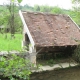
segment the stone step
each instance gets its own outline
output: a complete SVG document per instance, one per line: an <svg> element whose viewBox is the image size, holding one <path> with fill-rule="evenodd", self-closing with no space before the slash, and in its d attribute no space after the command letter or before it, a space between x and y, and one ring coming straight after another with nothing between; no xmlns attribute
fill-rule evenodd
<svg viewBox="0 0 80 80"><path fill-rule="evenodd" d="M32 70L32 72L36 72L47 71L55 70L63 68L73 67L78 65L78 63L72 62L70 63L65 63L53 64L53 66L45 65L47 66L40 66L38 69L34 70L36 69Z"/></svg>

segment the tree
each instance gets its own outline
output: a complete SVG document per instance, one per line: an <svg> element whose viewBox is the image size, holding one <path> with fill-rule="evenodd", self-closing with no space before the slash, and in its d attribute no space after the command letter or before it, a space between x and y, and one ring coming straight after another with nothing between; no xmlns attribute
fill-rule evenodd
<svg viewBox="0 0 80 80"><path fill-rule="evenodd" d="M9 13L9 17L6 19L8 19L7 22L8 20L7 24L9 25L10 32L11 34L11 38L14 38L14 36L16 29L15 21L17 17L14 15L18 14L18 7L15 2L17 1L15 0L10 0L10 4L7 5L7 8ZM18 2L21 2L23 0L18 0Z"/></svg>
<svg viewBox="0 0 80 80"><path fill-rule="evenodd" d="M20 2L21 4L22 0L17 0L19 4ZM13 1L15 0L11 0Z"/></svg>
<svg viewBox="0 0 80 80"><path fill-rule="evenodd" d="M74 4L73 8L77 11L80 11L80 0L72 0L72 4Z"/></svg>
<svg viewBox="0 0 80 80"><path fill-rule="evenodd" d="M57 6L53 7L54 8L50 11L52 12L50 13L59 14L63 13L62 9Z"/></svg>
<svg viewBox="0 0 80 80"><path fill-rule="evenodd" d="M42 6L40 6L40 11L43 12L50 12L52 8L50 6L46 5Z"/></svg>
<svg viewBox="0 0 80 80"><path fill-rule="evenodd" d="M40 11L40 6L36 5L34 5L34 10L36 11Z"/></svg>
<svg viewBox="0 0 80 80"><path fill-rule="evenodd" d="M80 27L80 0L72 0L72 2L74 5L73 9L74 7L74 12L76 13L75 17L76 16L75 20L78 24ZM79 44L75 50L73 55L73 59L76 60L80 65L80 41L78 41Z"/></svg>
<svg viewBox="0 0 80 80"><path fill-rule="evenodd" d="M75 5L73 7L75 15L74 20L80 27L80 0L72 0L72 3Z"/></svg>
<svg viewBox="0 0 80 80"><path fill-rule="evenodd" d="M72 0L72 3L80 3L80 0Z"/></svg>
<svg viewBox="0 0 80 80"><path fill-rule="evenodd" d="M10 1L10 5L7 5L7 7L9 11L10 14L9 19L9 23L10 29L11 37L13 37L15 32L14 21L14 17L15 13L14 15L14 10L15 6L14 8L14 2Z"/></svg>
<svg viewBox="0 0 80 80"><path fill-rule="evenodd" d="M22 6L20 4L20 9L24 11L34 11L33 7L28 5L27 3L26 5Z"/></svg>

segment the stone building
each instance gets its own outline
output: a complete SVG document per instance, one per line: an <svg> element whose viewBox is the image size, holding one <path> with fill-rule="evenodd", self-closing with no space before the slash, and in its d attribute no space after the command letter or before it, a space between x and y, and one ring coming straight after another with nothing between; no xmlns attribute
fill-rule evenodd
<svg viewBox="0 0 80 80"><path fill-rule="evenodd" d="M74 49L74 47L78 45L78 42L76 41L80 40L80 30L78 26L70 17L70 16L65 15L61 14L57 15L56 14L42 13L33 12L19 11L20 16L23 23L23 46L30 45L28 46L29 48L29 52L31 56L31 61L34 63L36 63L36 55L41 52L49 52L61 50L64 50L68 51L66 50Z"/></svg>

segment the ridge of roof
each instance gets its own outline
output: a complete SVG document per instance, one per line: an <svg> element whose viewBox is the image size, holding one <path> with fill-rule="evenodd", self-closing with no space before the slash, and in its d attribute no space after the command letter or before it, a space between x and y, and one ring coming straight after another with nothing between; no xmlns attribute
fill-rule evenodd
<svg viewBox="0 0 80 80"><path fill-rule="evenodd" d="M48 15L61 16L67 16L70 17L68 15L64 14L55 14L48 12L40 12L28 11L20 11L23 13L31 14L38 15L36 14Z"/></svg>
<svg viewBox="0 0 80 80"><path fill-rule="evenodd" d="M28 28L29 28L29 30L35 43L35 45L42 46L62 46L73 45L77 45L78 43L74 40L72 39L76 39L80 40L80 31L77 27L77 26L71 19L68 15L60 14L52 14L48 13L36 12L28 12L22 11L23 16Z"/></svg>

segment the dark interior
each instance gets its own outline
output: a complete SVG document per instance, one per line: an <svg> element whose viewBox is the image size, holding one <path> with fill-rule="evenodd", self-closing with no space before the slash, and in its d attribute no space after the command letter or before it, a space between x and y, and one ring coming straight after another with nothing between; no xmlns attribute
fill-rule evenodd
<svg viewBox="0 0 80 80"><path fill-rule="evenodd" d="M76 50L76 46L75 45L73 46L62 46L48 47L42 47L44 48L38 47L37 50L38 54L37 55L37 59L41 59L42 60L43 59L44 60L48 59L46 60L50 59L59 58L63 57L64 58L72 56L72 53L73 55L75 48ZM38 51L41 50L40 52Z"/></svg>

